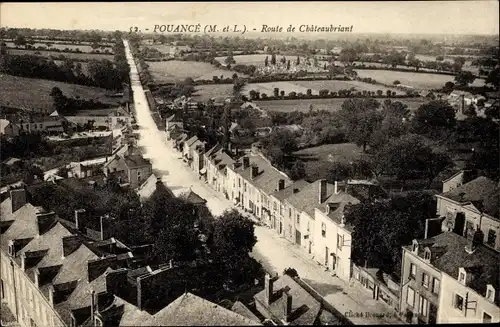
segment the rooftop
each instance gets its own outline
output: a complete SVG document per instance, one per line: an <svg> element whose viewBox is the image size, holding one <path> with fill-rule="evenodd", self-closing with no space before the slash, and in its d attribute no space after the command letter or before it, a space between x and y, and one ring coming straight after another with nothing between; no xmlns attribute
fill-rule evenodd
<svg viewBox="0 0 500 327"><path fill-rule="evenodd" d="M151 162L143 157L142 155L135 154L133 155L126 155L122 158L129 169L138 168L146 166L151 166Z"/></svg>
<svg viewBox="0 0 500 327"><path fill-rule="evenodd" d="M152 316L152 318L143 321L142 325L157 325L180 326L253 326L261 324L237 313L226 309L214 303L208 301L191 293L187 292L175 300L169 305Z"/></svg>
<svg viewBox="0 0 500 327"><path fill-rule="evenodd" d="M471 245L471 241L453 232L446 232L425 240L416 240L421 244L418 255L423 258L425 247L429 247L431 254L431 258L430 263L435 267L456 279L459 277L459 268L462 267L472 274L472 279L468 286L475 291L484 296L486 293L486 285L491 284L497 291L496 293L495 304L500 305L500 292L498 291L500 286L500 253L499 253L480 244L473 253L468 253L464 248Z"/></svg>
<svg viewBox="0 0 500 327"><path fill-rule="evenodd" d="M271 163L259 155L249 155L249 167L245 168L242 166L238 169L241 177L248 181L248 182L261 190L266 194L270 194L276 191L278 183L281 179L285 181L285 187L287 187L294 182L287 176L274 167L273 167ZM257 176L252 179L251 176L252 165L259 167Z"/></svg>
<svg viewBox="0 0 500 327"><path fill-rule="evenodd" d="M498 218L499 216L499 211L500 189L496 182L484 176L481 176L448 192L442 193L440 196L447 198L460 203L466 203L470 202L472 204L479 210L486 213L491 216Z"/></svg>

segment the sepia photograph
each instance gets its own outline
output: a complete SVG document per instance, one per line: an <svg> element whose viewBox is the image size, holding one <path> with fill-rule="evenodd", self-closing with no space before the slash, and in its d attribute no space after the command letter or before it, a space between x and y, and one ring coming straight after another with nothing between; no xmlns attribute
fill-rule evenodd
<svg viewBox="0 0 500 327"><path fill-rule="evenodd" d="M500 324L500 214L499 1L492 0L448 1L435 1L41 2L0 2L0 259L1 327L230 326Z"/></svg>

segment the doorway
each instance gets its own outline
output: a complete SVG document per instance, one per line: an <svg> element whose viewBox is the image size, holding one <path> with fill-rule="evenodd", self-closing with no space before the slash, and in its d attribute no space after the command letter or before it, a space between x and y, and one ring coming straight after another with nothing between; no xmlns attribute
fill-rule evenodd
<svg viewBox="0 0 500 327"><path fill-rule="evenodd" d="M327 247L325 247L325 266L328 267L329 267L329 248Z"/></svg>
<svg viewBox="0 0 500 327"><path fill-rule="evenodd" d="M296 230L295 237L296 235L296 244L301 245L301 235L300 231Z"/></svg>

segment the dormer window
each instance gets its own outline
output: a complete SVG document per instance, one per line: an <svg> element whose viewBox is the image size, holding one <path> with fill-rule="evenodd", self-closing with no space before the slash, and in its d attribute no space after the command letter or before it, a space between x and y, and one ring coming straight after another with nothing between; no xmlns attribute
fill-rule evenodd
<svg viewBox="0 0 500 327"><path fill-rule="evenodd" d="M458 280L459 282L465 285L466 283L467 275L465 269L462 267L459 268L459 273Z"/></svg>
<svg viewBox="0 0 500 327"><path fill-rule="evenodd" d="M429 249L427 248L426 247L424 254L424 259L426 260L430 260L431 258L431 253Z"/></svg>
<svg viewBox="0 0 500 327"><path fill-rule="evenodd" d="M103 325L103 324L102 320L97 317L95 317L94 326L97 327L102 327Z"/></svg>
<svg viewBox="0 0 500 327"><path fill-rule="evenodd" d="M413 242L412 248L412 252L417 253L418 249L418 243L415 239Z"/></svg>
<svg viewBox="0 0 500 327"><path fill-rule="evenodd" d="M11 242L10 244L9 242L8 248L8 252L10 256L14 256L15 254L14 244Z"/></svg>
<svg viewBox="0 0 500 327"><path fill-rule="evenodd" d="M494 301L495 297L495 291L494 287L490 284L487 285L486 295L486 299L490 301Z"/></svg>

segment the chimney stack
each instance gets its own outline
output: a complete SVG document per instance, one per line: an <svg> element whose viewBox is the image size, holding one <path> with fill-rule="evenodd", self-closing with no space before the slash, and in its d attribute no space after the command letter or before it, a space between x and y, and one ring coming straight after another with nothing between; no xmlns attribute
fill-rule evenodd
<svg viewBox="0 0 500 327"><path fill-rule="evenodd" d="M250 166L250 162L249 157L245 157L247 156L243 157L243 168L245 169L249 167Z"/></svg>
<svg viewBox="0 0 500 327"><path fill-rule="evenodd" d="M15 189L10 191L11 204L12 208L12 213L13 213L19 209L27 203L26 198L26 193L24 189Z"/></svg>
<svg viewBox="0 0 500 327"><path fill-rule="evenodd" d="M94 324L94 316L96 308L96 295L94 290L92 290L91 295L91 321L92 327Z"/></svg>
<svg viewBox="0 0 500 327"><path fill-rule="evenodd" d="M286 291L284 291L282 296L283 306L283 317L285 322L289 322L289 318L291 314L292 310L292 296Z"/></svg>
<svg viewBox="0 0 500 327"><path fill-rule="evenodd" d="M257 178L258 172L258 166L252 166L251 169L251 174L250 178L253 180L256 176Z"/></svg>
<svg viewBox="0 0 500 327"><path fill-rule="evenodd" d="M266 274L265 277L265 296L266 304L269 305L272 303L273 291L273 285L274 279L268 274Z"/></svg>
<svg viewBox="0 0 500 327"><path fill-rule="evenodd" d="M326 200L327 190L327 182L325 179L321 179L319 182L318 198L318 202L321 204L322 203Z"/></svg>
<svg viewBox="0 0 500 327"><path fill-rule="evenodd" d="M335 181L334 186L334 194L339 194L340 192L339 188L338 187L338 183L339 182Z"/></svg>
<svg viewBox="0 0 500 327"><path fill-rule="evenodd" d="M84 209L76 209L74 213L75 222L75 226L77 230L81 231L85 230L85 226L86 210Z"/></svg>
<svg viewBox="0 0 500 327"><path fill-rule="evenodd" d="M285 187L285 180L283 179L279 179L278 182L277 190L279 191L284 189Z"/></svg>
<svg viewBox="0 0 500 327"><path fill-rule="evenodd" d="M110 227L112 218L107 215L100 217L100 228L101 240L104 240L110 238Z"/></svg>

